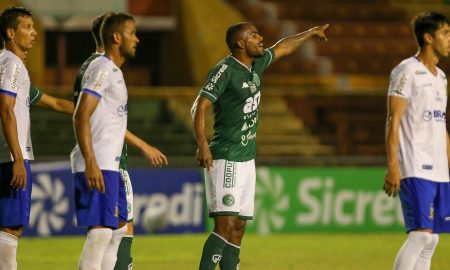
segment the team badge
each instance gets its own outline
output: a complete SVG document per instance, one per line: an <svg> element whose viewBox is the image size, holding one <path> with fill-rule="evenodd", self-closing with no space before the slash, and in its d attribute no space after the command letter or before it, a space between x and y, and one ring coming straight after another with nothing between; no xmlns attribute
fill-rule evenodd
<svg viewBox="0 0 450 270"><path fill-rule="evenodd" d="M235 198L231 194L227 194L223 196L222 201L222 202L225 206L229 206L229 207L233 206L235 202Z"/></svg>
<svg viewBox="0 0 450 270"><path fill-rule="evenodd" d="M257 73L253 72L252 75L252 79L254 83L256 86L260 86L260 79Z"/></svg>

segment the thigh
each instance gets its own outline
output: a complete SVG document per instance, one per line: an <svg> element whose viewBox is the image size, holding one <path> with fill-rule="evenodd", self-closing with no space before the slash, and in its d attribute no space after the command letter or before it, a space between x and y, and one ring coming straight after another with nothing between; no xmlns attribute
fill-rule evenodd
<svg viewBox="0 0 450 270"><path fill-rule="evenodd" d="M242 170L246 172L242 175L245 176L240 184L241 196L240 194L241 200L240 198L241 203L240 208L241 206L240 213L240 218L244 220L249 220L253 219L254 211L255 185L256 187L256 175L254 159L246 162L243 162L243 166Z"/></svg>
<svg viewBox="0 0 450 270"><path fill-rule="evenodd" d="M10 185L12 178L12 172L13 162L0 163L0 227L23 227L28 226L29 222L30 212L31 198L32 182L30 166L30 162L26 159L24 163L27 174L27 181L25 190L12 188Z"/></svg>
<svg viewBox="0 0 450 270"><path fill-rule="evenodd" d="M208 172L205 168L205 186L210 217L219 216L235 216L239 215L240 207L240 191L235 183L240 180L239 178L239 169L238 162L223 160L213 160L213 166Z"/></svg>
<svg viewBox="0 0 450 270"><path fill-rule="evenodd" d="M438 188L438 184L439 183L418 178L408 178L401 180L401 188L399 194L402 206L403 213L405 221L405 228L407 232L418 229L433 229L434 225L434 202L437 195Z"/></svg>
<svg viewBox="0 0 450 270"><path fill-rule="evenodd" d="M118 206L119 202L119 195L120 177L119 172L102 170L105 184L105 193L98 192L96 189L90 190L87 184L84 173L74 173L75 187L75 203L78 226L89 227L98 226L102 226L114 228L117 228L119 219L119 210Z"/></svg>
<svg viewBox="0 0 450 270"><path fill-rule="evenodd" d="M435 199L434 206L434 224L433 233L450 233L450 185L449 181L444 183L438 183L438 190L437 195Z"/></svg>
<svg viewBox="0 0 450 270"><path fill-rule="evenodd" d="M127 170L120 169L121 181L120 185L119 204L119 216L120 221L132 222L133 218L133 192L131 180L129 174Z"/></svg>

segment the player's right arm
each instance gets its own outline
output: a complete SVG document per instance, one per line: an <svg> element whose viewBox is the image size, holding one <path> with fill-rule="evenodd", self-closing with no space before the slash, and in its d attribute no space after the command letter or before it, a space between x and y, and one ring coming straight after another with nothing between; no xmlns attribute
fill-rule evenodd
<svg viewBox="0 0 450 270"><path fill-rule="evenodd" d="M202 96L198 96L192 108L191 113L193 121L194 134L198 145L197 155L196 158L198 166L202 166L208 170L212 167L213 162L212 155L208 143L206 134L205 121L205 113L207 109L211 107L212 103L210 100Z"/></svg>
<svg viewBox="0 0 450 270"><path fill-rule="evenodd" d="M388 166L383 187L388 196L393 196L395 197L400 190L400 183L401 179L399 163L398 162L399 140L399 136L401 120L405 112L408 100L411 96L413 85L413 78L410 71L404 64L394 69L391 75L390 84L388 94L388 98L386 130L386 149Z"/></svg>
<svg viewBox="0 0 450 270"><path fill-rule="evenodd" d="M103 192L105 191L103 176L98 166L92 146L92 142L90 122L90 118L98 105L99 101L99 97L89 94L83 93L79 101L73 117L75 135L86 165L85 174L88 185L90 189L96 188L98 191Z"/></svg>
<svg viewBox="0 0 450 270"><path fill-rule="evenodd" d="M386 147L388 167L383 188L388 195L389 196L396 196L400 189L400 181L401 179L399 166L398 162L399 134L401 119L405 111L407 99L401 97L395 96L389 96L388 101L388 113L386 127Z"/></svg>
<svg viewBox="0 0 450 270"><path fill-rule="evenodd" d="M14 107L16 99L13 95L6 91L2 91L0 94L0 118L2 126L2 131L3 133L14 160L13 169L13 173L10 185L15 188L25 189L27 177L22 152L19 144L17 128L17 124L14 112Z"/></svg>

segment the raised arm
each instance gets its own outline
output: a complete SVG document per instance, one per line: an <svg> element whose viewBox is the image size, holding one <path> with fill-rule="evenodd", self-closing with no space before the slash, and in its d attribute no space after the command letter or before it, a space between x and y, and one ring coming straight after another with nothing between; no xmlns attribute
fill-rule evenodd
<svg viewBox="0 0 450 270"><path fill-rule="evenodd" d="M299 48L303 44L308 40L315 37L318 40L322 41L326 41L327 39L324 32L328 27L328 23L326 25L314 27L304 32L291 36L284 38L280 40L272 47L275 53L274 62L285 56L289 55Z"/></svg>
<svg viewBox="0 0 450 270"><path fill-rule="evenodd" d="M207 139L206 135L205 122L205 111L213 104L210 100L204 97L199 96L196 100L192 108L191 113L193 121L194 134L198 145L197 156L197 164L209 170L213 163L212 156L209 148Z"/></svg>
<svg viewBox="0 0 450 270"><path fill-rule="evenodd" d="M99 98L92 95L83 93L80 98L79 103L76 109L73 117L74 121L74 125L75 135L86 165L85 173L88 186L91 188L95 188L104 193L105 188L104 183L103 176L98 166L92 145L91 129L90 124L90 118L99 103Z"/></svg>
<svg viewBox="0 0 450 270"><path fill-rule="evenodd" d="M17 124L14 112L15 97L11 96L7 94L0 94L0 118L2 126L2 131L3 133L14 160L13 169L13 174L12 179L10 184L15 188L20 188L24 190L26 186L26 179L27 179L23 156L19 144L17 128Z"/></svg>
<svg viewBox="0 0 450 270"><path fill-rule="evenodd" d="M68 100L57 98L54 97L43 93L41 98L40 99L37 103L38 106L58 112L69 114L73 114L74 110L74 106L73 102Z"/></svg>
<svg viewBox="0 0 450 270"><path fill-rule="evenodd" d="M398 161L399 135L399 131L400 127L401 119L405 111L407 103L407 99L402 97L394 96L389 96L388 101L388 114L386 128L386 144L388 168L383 188L388 195L389 196L396 196L400 189L400 171Z"/></svg>
<svg viewBox="0 0 450 270"><path fill-rule="evenodd" d="M164 165L168 165L168 161L165 155L162 153L156 148L148 144L140 138L132 133L128 130L127 129L125 136L125 143L136 149L140 150L144 157L154 166L158 166L160 167Z"/></svg>

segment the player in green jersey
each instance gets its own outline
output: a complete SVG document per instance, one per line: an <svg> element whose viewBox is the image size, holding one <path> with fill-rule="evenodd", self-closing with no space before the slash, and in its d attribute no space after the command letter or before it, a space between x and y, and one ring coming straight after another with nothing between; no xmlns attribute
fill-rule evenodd
<svg viewBox="0 0 450 270"><path fill-rule="evenodd" d="M205 168L205 183L210 217L214 218L214 230L205 242L199 270L213 270L220 261L220 270L234 270L239 269L239 258L241 242L245 231L246 221L253 218L255 183L256 179L254 159L256 152L256 138L258 122L258 108L261 96L261 74L272 63L285 56L289 55L301 46L304 42L313 38L326 41L324 32L328 25L318 26L301 33L284 38L268 49L263 48L263 39L256 27L251 23L245 22L231 26L226 32L226 41L231 54L222 60L209 72L208 77L193 106L192 111L194 131L198 145L197 158L198 165ZM206 109L213 105L214 120L214 134L209 144L206 137L204 120Z"/></svg>
<svg viewBox="0 0 450 270"><path fill-rule="evenodd" d="M120 199L126 199L127 210L128 214L126 218L127 222L127 233L122 239L119 246L115 268L115 270L131 270L132 268L131 246L134 233L133 220L133 194L131 182L127 168L127 144L136 149L140 150L144 157L150 162L152 166L156 166L160 167L168 164L167 157L156 148L150 145L129 131L127 129L125 136L125 142L120 160L119 170L125 189L125 194L126 198L123 198L123 192ZM82 79L90 63L105 52L101 38L101 25L104 19L109 13L104 14L99 16L93 21L91 32L96 46L96 52L91 55L81 66L76 76L74 84L74 100L76 105L81 89ZM119 228L123 226L123 224L119 224Z"/></svg>

